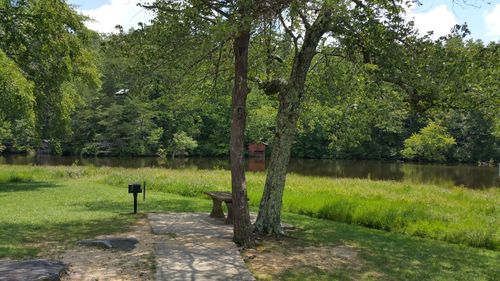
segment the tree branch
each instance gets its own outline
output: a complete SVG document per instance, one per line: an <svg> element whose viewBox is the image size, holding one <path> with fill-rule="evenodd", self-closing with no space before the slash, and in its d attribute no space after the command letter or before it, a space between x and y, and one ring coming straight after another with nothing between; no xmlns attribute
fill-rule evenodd
<svg viewBox="0 0 500 281"><path fill-rule="evenodd" d="M284 19L281 14L280 12L278 15L278 17L282 25L285 30L285 32L291 36L292 37L295 49L295 53L299 52L298 51L298 38L293 32L285 23Z"/></svg>
<svg viewBox="0 0 500 281"><path fill-rule="evenodd" d="M299 10L298 12L300 19L301 17L302 22L307 30L308 29L309 29L311 25L310 24L308 20L307 21L307 16L302 12L304 11Z"/></svg>

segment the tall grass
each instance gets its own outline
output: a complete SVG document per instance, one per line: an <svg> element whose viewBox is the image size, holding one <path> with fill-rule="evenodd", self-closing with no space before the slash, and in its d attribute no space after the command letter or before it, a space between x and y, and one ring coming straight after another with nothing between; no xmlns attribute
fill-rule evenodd
<svg viewBox="0 0 500 281"><path fill-rule="evenodd" d="M500 250L500 190L496 188L481 190L474 190L458 187L442 187L402 182L363 180L365 179L337 179L301 176L292 174L287 177L283 206L284 211L364 226L409 235L447 241L453 243ZM54 180L60 178L84 178L90 181L125 188L128 183L146 181L149 189L169 193L192 197L204 197L203 192L217 190L230 190L230 172L223 170L198 170L194 169L178 170L147 168L133 169L102 167L41 167L19 166L0 166L0 182L16 180ZM263 189L265 173L248 173L247 177L250 203L253 207L258 205Z"/></svg>
<svg viewBox="0 0 500 281"><path fill-rule="evenodd" d="M43 181L47 181L65 178L78 178L92 174L97 174L100 169L93 167L66 166L62 167L42 166L32 166L28 165L22 166L0 165L0 183L24 182Z"/></svg>

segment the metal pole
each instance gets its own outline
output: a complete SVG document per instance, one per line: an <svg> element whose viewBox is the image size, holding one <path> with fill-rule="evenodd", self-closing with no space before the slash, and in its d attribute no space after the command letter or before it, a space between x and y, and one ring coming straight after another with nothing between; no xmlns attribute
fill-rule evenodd
<svg viewBox="0 0 500 281"><path fill-rule="evenodd" d="M137 212L137 193L133 193L134 199L134 214L138 213Z"/></svg>

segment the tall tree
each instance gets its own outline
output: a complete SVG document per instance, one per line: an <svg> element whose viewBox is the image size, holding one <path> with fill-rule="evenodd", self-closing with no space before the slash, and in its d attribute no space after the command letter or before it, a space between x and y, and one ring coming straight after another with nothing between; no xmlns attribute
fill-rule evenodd
<svg viewBox="0 0 500 281"><path fill-rule="evenodd" d="M250 34L252 27L252 13L254 1L249 0L227 1L170 1L166 1L158 1L153 5L147 7L189 16L196 22L200 21L210 25L214 34L223 33L226 41L233 41L234 63L234 83L232 96L231 119L230 154L231 162L232 190L234 216L234 232L233 241L245 247L254 247L253 233L249 215L244 164L244 153L246 114L246 100L248 92L248 53L250 41Z"/></svg>
<svg viewBox="0 0 500 281"><path fill-rule="evenodd" d="M25 78L21 70L16 66L14 62L7 57L0 48L0 143L0 154L5 148L12 152L25 151L29 149L33 143L33 132L35 124L35 117L34 110L35 98L33 92L33 84Z"/></svg>
<svg viewBox="0 0 500 281"><path fill-rule="evenodd" d="M244 154L245 137L246 115L246 101L249 90L248 85L248 63L250 40L250 35L252 24L252 18L250 13L253 3L247 0L240 0L237 9L237 28L236 35L233 42L234 56L234 70L235 76L232 97L232 113L230 147L232 190L232 194L234 213L234 240L239 244L249 247L253 247L255 243L253 236L253 231L249 213L247 197L247 188L245 175Z"/></svg>
<svg viewBox="0 0 500 281"><path fill-rule="evenodd" d="M255 227L257 232L264 235L280 235L284 233L281 224L281 212L282 200L291 148L294 138L298 119L305 92L305 84L311 64L318 51L318 46L323 43L322 38L328 33L333 45L339 48L347 46L352 47L359 46L361 51L358 55L362 56L366 63L370 63L371 53L377 54L387 45L399 43L408 32L405 24L400 15L404 10L400 1L309 1L305 3L298 1L283 13L279 14L282 27L292 41L294 48L293 62L288 79L281 79L260 84L268 94L278 94L279 104L275 133L272 144L273 149L267 174L266 181Z"/></svg>
<svg viewBox="0 0 500 281"><path fill-rule="evenodd" d="M37 125L40 136L47 139L52 138L58 143L71 134L70 125L70 116L75 107L75 102L78 98L73 82L79 80L95 88L99 87L100 80L96 65L96 57L90 46L95 35L84 26L83 22L86 18L82 17L63 0L46 0L32 1L22 0L16 1L0 0L0 48L26 73L26 77L34 83L34 92L36 99L35 107L37 116Z"/></svg>

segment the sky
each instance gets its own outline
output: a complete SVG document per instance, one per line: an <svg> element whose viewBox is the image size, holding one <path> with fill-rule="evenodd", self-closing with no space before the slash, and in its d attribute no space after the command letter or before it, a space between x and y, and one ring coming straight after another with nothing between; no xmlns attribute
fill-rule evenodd
<svg viewBox="0 0 500 281"><path fill-rule="evenodd" d="M413 19L418 30L421 35L425 35L430 30L434 31L433 39L447 34L455 24L460 24L467 23L472 34L469 37L476 40L479 39L486 43L491 41L500 42L500 0L421 0L423 5L409 8L407 15L407 19ZM66 0L79 11L95 20L86 23L87 27L102 33L116 32L115 25L121 25L126 30L133 27L137 27L138 22L148 23L155 15L137 6L138 2L144 3L151 2L147 0ZM466 1L468 5L460 4Z"/></svg>

